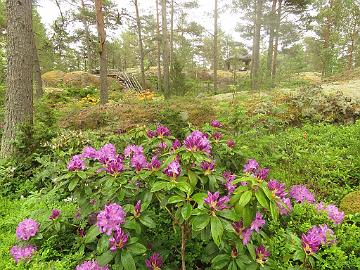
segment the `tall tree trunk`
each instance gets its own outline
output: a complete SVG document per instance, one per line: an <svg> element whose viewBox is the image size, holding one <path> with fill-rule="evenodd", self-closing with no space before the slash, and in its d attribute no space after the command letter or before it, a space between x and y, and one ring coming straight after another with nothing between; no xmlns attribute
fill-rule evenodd
<svg viewBox="0 0 360 270"><path fill-rule="evenodd" d="M161 0L162 12L162 35L163 55L163 70L164 76L163 80L164 80L163 84L164 88L164 94L165 98L169 98L170 97L169 78L169 43L167 25L166 0Z"/></svg>
<svg viewBox="0 0 360 270"><path fill-rule="evenodd" d="M7 20L7 85L5 101L5 115L4 126L1 144L1 157L9 157L14 155L16 150L11 141L17 137L18 126L24 124L32 124L33 118L33 89L32 85L33 73L33 48L32 44L33 40L32 23L32 0L6 0Z"/></svg>
<svg viewBox="0 0 360 270"><path fill-rule="evenodd" d="M218 0L215 0L214 5L214 38L213 51L214 49L213 56L214 56L213 61L213 74L214 92L216 95L218 88L218 44Z"/></svg>
<svg viewBox="0 0 360 270"><path fill-rule="evenodd" d="M353 69L353 57L355 45L355 39L357 34L356 31L356 24L354 24L352 28L352 31L350 40L350 44L348 50L348 58L349 56L348 64L348 68L349 70Z"/></svg>
<svg viewBox="0 0 360 270"><path fill-rule="evenodd" d="M155 0L156 4L156 17L157 25L156 29L157 33L157 89L160 93L162 84L161 81L162 81L161 74L161 43L160 28L159 9L159 5L158 1L160 0Z"/></svg>
<svg viewBox="0 0 360 270"><path fill-rule="evenodd" d="M271 80L274 81L276 77L277 67L277 59L279 42L280 32L281 21L282 11L282 0L279 0L278 4L278 8L276 21L275 32L275 42L273 50L272 66L271 75Z"/></svg>
<svg viewBox="0 0 360 270"><path fill-rule="evenodd" d="M34 59L33 66L33 70L35 85L36 85L35 90L35 95L36 99L37 99L43 96L44 92L43 93L43 88L41 74L41 69L38 55L38 51L35 42L35 33L33 33L33 43L32 41L33 49L33 61Z"/></svg>
<svg viewBox="0 0 360 270"><path fill-rule="evenodd" d="M99 36L99 43L100 65L100 103L105 105L108 101L108 95L107 74L107 69L108 63L107 58L106 39L106 35L104 21L103 10L103 0L95 0L96 16L98 36Z"/></svg>
<svg viewBox="0 0 360 270"><path fill-rule="evenodd" d="M331 63L332 54L331 49L331 43L330 38L332 33L333 20L331 12L334 6L334 1L330 0L329 7L329 11L326 13L328 14L325 18L325 24L323 32L323 41L324 39L323 46L323 52L322 59L323 57L322 75L325 76L330 74L332 72L329 70Z"/></svg>
<svg viewBox="0 0 360 270"><path fill-rule="evenodd" d="M85 0L81 0L81 18L85 33L85 41L86 47L87 53L86 51L87 59L87 70L90 74L94 67L93 64L93 59L91 51L91 39L90 35L89 26L86 17L86 7L84 1Z"/></svg>
<svg viewBox="0 0 360 270"><path fill-rule="evenodd" d="M252 90L256 90L259 88L260 56L260 43L261 35L260 37L261 31L262 7L263 3L262 0L256 0L255 3L254 25L253 46L252 58L251 75L251 84Z"/></svg>
<svg viewBox="0 0 360 270"><path fill-rule="evenodd" d="M277 4L278 0L273 0L272 3L272 7L270 16L269 31L269 42L268 46L267 65L267 69L268 77L270 78L272 74L272 64L274 48L274 40L275 28L276 12Z"/></svg>
<svg viewBox="0 0 360 270"><path fill-rule="evenodd" d="M173 61L174 43L174 0L171 0L170 5L171 3L170 10L170 53L169 57L170 67L174 66L173 65Z"/></svg>
<svg viewBox="0 0 360 270"><path fill-rule="evenodd" d="M142 30L140 17L139 13L138 2L137 0L134 0L134 2L136 13L136 19L138 35L139 48L140 60L141 79L141 82L140 82L143 88L145 88L145 76L144 57L143 43L142 36Z"/></svg>

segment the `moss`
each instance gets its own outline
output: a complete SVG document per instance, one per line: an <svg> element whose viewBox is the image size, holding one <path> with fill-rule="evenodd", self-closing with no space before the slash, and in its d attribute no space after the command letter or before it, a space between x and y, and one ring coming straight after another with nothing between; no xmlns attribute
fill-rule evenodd
<svg viewBox="0 0 360 270"><path fill-rule="evenodd" d="M360 190L356 191L355 191L348 194L343 198L340 204L340 206L341 210L348 214L360 213Z"/></svg>

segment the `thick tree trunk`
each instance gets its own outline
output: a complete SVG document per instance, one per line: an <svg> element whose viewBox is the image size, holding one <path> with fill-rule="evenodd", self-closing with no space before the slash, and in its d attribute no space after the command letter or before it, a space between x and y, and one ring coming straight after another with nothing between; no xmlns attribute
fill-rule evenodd
<svg viewBox="0 0 360 270"><path fill-rule="evenodd" d="M7 19L7 81L7 85L5 101L5 115L4 126L1 144L1 157L9 157L14 155L16 150L11 141L16 138L18 126L24 124L32 124L33 118L33 90L32 86L33 72L33 54L32 9L32 0L6 0Z"/></svg>
<svg viewBox="0 0 360 270"><path fill-rule="evenodd" d="M276 13L277 3L278 1L277 0L273 0L272 3L272 7L270 16L269 33L268 56L267 54L267 69L268 77L270 78L272 74L272 64L274 48L274 41L275 27Z"/></svg>
<svg viewBox="0 0 360 270"><path fill-rule="evenodd" d="M255 3L254 25L253 46L252 60L251 73L251 84L252 90L256 90L259 88L260 56L260 43L261 35L260 37L261 31L262 7L263 4L262 0L256 0Z"/></svg>
<svg viewBox="0 0 360 270"><path fill-rule="evenodd" d="M278 10L277 14L275 30L275 42L273 50L272 67L271 76L271 80L274 81L276 77L277 67L277 61L278 49L280 33L281 20L282 12L282 0L279 0L278 6Z"/></svg>
<svg viewBox="0 0 360 270"><path fill-rule="evenodd" d="M348 64L348 68L349 70L353 69L353 57L355 45L355 41L357 34L356 25L354 24L352 28L352 31L350 40L350 44L348 50L348 58L349 56Z"/></svg>
<svg viewBox="0 0 360 270"><path fill-rule="evenodd" d="M43 96L44 92L43 93L43 88L41 74L41 69L38 55L38 51L35 42L35 37L34 39L35 32L33 35L33 39L34 38L32 43L33 45L33 56L34 60L33 65L33 70L35 85L35 95L36 99L37 99Z"/></svg>
<svg viewBox="0 0 360 270"><path fill-rule="evenodd" d="M100 103L105 105L108 101L108 96L107 73L107 69L108 63L107 58L106 39L106 35L104 21L103 10L103 0L95 0L96 16L97 24L97 28L99 39L99 43L100 65Z"/></svg>
<svg viewBox="0 0 360 270"><path fill-rule="evenodd" d="M155 0L156 4L156 13L157 27L156 32L157 30L157 81L157 89L160 93L162 84L161 81L162 81L161 74L161 44L160 27L159 10L159 6L158 1L160 0Z"/></svg>
<svg viewBox="0 0 360 270"><path fill-rule="evenodd" d="M218 0L215 0L214 5L214 38L213 51L214 49L213 56L214 56L213 63L213 74L214 92L216 95L218 88L218 64Z"/></svg>
<svg viewBox="0 0 360 270"><path fill-rule="evenodd" d="M137 0L134 0L134 2L136 13L136 19L138 35L139 48L140 60L141 79L140 84L141 82L142 87L145 88L145 76L144 57L143 43L142 36L142 30L140 17L139 13L138 2Z"/></svg>
<svg viewBox="0 0 360 270"><path fill-rule="evenodd" d="M164 94L165 98L169 98L170 97L169 78L169 43L168 36L167 23L166 4L167 0L161 0L162 10L162 35L163 55L163 69L164 79L163 77L164 83L163 81Z"/></svg>
<svg viewBox="0 0 360 270"><path fill-rule="evenodd" d="M329 75L332 72L329 70L332 56L330 39L332 30L333 22L332 14L331 10L333 9L334 4L333 0L330 0L330 4L329 9L328 16L325 17L325 26L323 32L323 41L324 39L323 48L323 52L322 59L323 57L322 75L325 76Z"/></svg>
<svg viewBox="0 0 360 270"><path fill-rule="evenodd" d="M86 16L86 7L84 1L85 0L81 0L81 9L82 7L81 14L81 18L85 33L85 41L86 47L87 53L86 51L87 59L87 70L90 74L94 67L93 64L93 61L94 63L91 51L91 40L88 22L87 23Z"/></svg>

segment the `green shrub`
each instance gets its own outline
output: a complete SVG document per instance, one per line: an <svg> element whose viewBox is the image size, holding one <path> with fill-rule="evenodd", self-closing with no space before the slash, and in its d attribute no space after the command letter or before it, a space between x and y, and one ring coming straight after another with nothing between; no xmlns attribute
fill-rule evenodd
<svg viewBox="0 0 360 270"><path fill-rule="evenodd" d="M360 213L360 191L355 191L348 194L341 200L340 207L345 213L350 214Z"/></svg>

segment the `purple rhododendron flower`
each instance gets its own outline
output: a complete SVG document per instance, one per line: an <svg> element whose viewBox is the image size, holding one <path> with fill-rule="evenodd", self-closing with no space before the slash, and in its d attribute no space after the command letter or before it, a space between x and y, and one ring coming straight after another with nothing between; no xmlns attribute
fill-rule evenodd
<svg viewBox="0 0 360 270"><path fill-rule="evenodd" d="M197 131L194 131L185 139L184 144L187 150L193 152L200 151L210 155L211 147L210 143L206 135L200 131L196 130Z"/></svg>
<svg viewBox="0 0 360 270"><path fill-rule="evenodd" d="M161 166L161 161L158 159L156 155L152 157L151 161L148 165L148 167L150 170L154 170L154 171L159 169Z"/></svg>
<svg viewBox="0 0 360 270"><path fill-rule="evenodd" d="M303 185L295 185L291 187L290 192L290 196L298 203L302 203L306 201L310 203L314 203L315 202L315 198L313 194Z"/></svg>
<svg viewBox="0 0 360 270"><path fill-rule="evenodd" d="M134 206L134 216L136 217L140 217L141 213L141 200L138 200Z"/></svg>
<svg viewBox="0 0 360 270"><path fill-rule="evenodd" d="M228 191L228 195L231 195L237 187L236 185L232 183L236 178L236 175L234 175L230 172L229 171L225 171L224 173L223 171L223 176L226 182L225 183L225 187L227 190Z"/></svg>
<svg viewBox="0 0 360 270"><path fill-rule="evenodd" d="M221 140L223 136L221 132L216 132L211 136L217 141Z"/></svg>
<svg viewBox="0 0 360 270"><path fill-rule="evenodd" d="M67 169L70 171L75 171L84 170L86 167L81 155L74 155L67 165Z"/></svg>
<svg viewBox="0 0 360 270"><path fill-rule="evenodd" d="M158 253L153 253L151 257L145 261L146 265L149 270L160 270L163 264L163 257Z"/></svg>
<svg viewBox="0 0 360 270"><path fill-rule="evenodd" d="M250 226L250 230L254 231L259 232L261 228L265 225L266 221L263 218L262 214L259 212L257 212L255 218L252 222Z"/></svg>
<svg viewBox="0 0 360 270"><path fill-rule="evenodd" d="M230 148L235 148L235 142L232 140L228 140L227 142L227 146Z"/></svg>
<svg viewBox="0 0 360 270"><path fill-rule="evenodd" d="M147 161L145 156L141 153L142 154L134 154L132 158L131 159L131 166L138 172L145 168L148 168L149 166L148 162Z"/></svg>
<svg viewBox="0 0 360 270"><path fill-rule="evenodd" d="M53 209L51 215L49 217L50 220L54 220L58 218L60 216L61 212L61 211L57 209Z"/></svg>
<svg viewBox="0 0 360 270"><path fill-rule="evenodd" d="M126 214L122 207L119 205L115 203L113 203L105 206L104 210L100 212L97 216L97 221L96 225L99 227L101 232L106 234L109 235L114 231L120 230L120 225L124 223Z"/></svg>
<svg viewBox="0 0 360 270"><path fill-rule="evenodd" d="M127 241L128 243L129 235L124 233L124 231L120 228L119 230L115 231L113 236L109 239L110 250L114 252L115 251L118 249L124 249L122 248L126 245Z"/></svg>
<svg viewBox="0 0 360 270"><path fill-rule="evenodd" d="M270 180L268 183L268 188L272 191L274 192L272 193L280 198L284 198L287 194L285 190L285 185L284 183L280 183L276 180Z"/></svg>
<svg viewBox="0 0 360 270"><path fill-rule="evenodd" d="M181 147L181 143L180 140L177 139L176 138L172 144L172 149L175 150Z"/></svg>
<svg viewBox="0 0 360 270"><path fill-rule="evenodd" d="M148 130L147 132L147 136L148 138L152 138L156 136L156 132L152 131L153 130Z"/></svg>
<svg viewBox="0 0 360 270"><path fill-rule="evenodd" d="M143 148L142 146L132 145L128 145L124 150L124 156L127 157L131 157L133 155L138 155L143 154Z"/></svg>
<svg viewBox="0 0 360 270"><path fill-rule="evenodd" d="M93 261L86 261L76 267L76 270L108 270L110 269L106 266L103 267L98 264L95 260L91 260Z"/></svg>
<svg viewBox="0 0 360 270"><path fill-rule="evenodd" d="M116 156L116 149L114 145L110 143L109 144L105 144L102 148L97 151L97 156L96 158L100 163L105 164L110 160L114 159Z"/></svg>
<svg viewBox="0 0 360 270"><path fill-rule="evenodd" d="M232 227L233 227L237 235L243 240L243 244L246 245L247 245L251 238L253 231L249 228L245 228L241 219L240 221L232 223Z"/></svg>
<svg viewBox="0 0 360 270"><path fill-rule="evenodd" d="M292 206L291 202L289 198L280 198L281 202L276 202L277 204L280 215L285 216L289 214L292 210Z"/></svg>
<svg viewBox="0 0 360 270"><path fill-rule="evenodd" d="M200 165L201 169L203 170L205 175L207 175L211 174L212 170L213 172L215 168L215 164L214 162L202 161Z"/></svg>
<svg viewBox="0 0 360 270"><path fill-rule="evenodd" d="M266 179L269 173L270 169L266 168L262 168L264 169L261 169L257 171L256 171L254 175L259 179L264 180Z"/></svg>
<svg viewBox="0 0 360 270"><path fill-rule="evenodd" d="M255 249L256 255L256 261L263 266L266 262L269 256L270 256L270 252L262 245Z"/></svg>
<svg viewBox="0 0 360 270"><path fill-rule="evenodd" d="M39 225L40 226L38 222L32 219L24 219L23 221L19 223L17 228L16 231L16 235L18 240L23 240L27 241L28 240L32 237L36 235L39 229Z"/></svg>
<svg viewBox="0 0 360 270"><path fill-rule="evenodd" d="M335 225L338 225L342 223L345 216L345 213L339 210L335 205L331 204L327 205L329 206L324 206L324 204L322 203L320 203L316 205L316 208L320 211L325 211L327 214L329 219L331 219Z"/></svg>
<svg viewBox="0 0 360 270"><path fill-rule="evenodd" d="M168 147L168 145L164 142L160 142L157 147L160 151L163 151L167 149Z"/></svg>
<svg viewBox="0 0 360 270"><path fill-rule="evenodd" d="M170 136L171 134L170 130L167 127L163 126L158 126L156 129L156 135L161 138L166 136Z"/></svg>
<svg viewBox="0 0 360 270"><path fill-rule="evenodd" d="M243 172L248 173L252 173L256 171L257 169L258 171L259 166L258 162L254 159L249 159L251 160L247 160L249 161L244 165Z"/></svg>
<svg viewBox="0 0 360 270"><path fill-rule="evenodd" d="M226 204L230 201L229 197L225 196L221 197L219 196L219 192L215 192L213 195L212 193L208 191L208 197L204 199L204 202L210 206L211 211L215 211L222 210L228 207L227 206Z"/></svg>
<svg viewBox="0 0 360 270"><path fill-rule="evenodd" d="M118 174L119 173L123 171L124 171L123 159L119 154L117 157L108 161L106 165L106 172L112 175Z"/></svg>
<svg viewBox="0 0 360 270"><path fill-rule="evenodd" d="M163 170L163 173L167 175L169 177L175 178L179 176L181 172L181 167L179 162L176 158L175 160L169 163L167 167Z"/></svg>
<svg viewBox="0 0 360 270"><path fill-rule="evenodd" d="M301 240L304 251L309 255L316 253L319 249L321 245L332 244L336 242L335 237L333 231L329 229L327 225L322 225L318 226L314 226L310 229L308 230L306 234L302 234Z"/></svg>
<svg viewBox="0 0 360 270"><path fill-rule="evenodd" d="M23 246L13 246L10 250L10 254L16 263L17 263L21 260L26 261L30 261L37 249L36 247L32 245L21 247Z"/></svg>
<svg viewBox="0 0 360 270"><path fill-rule="evenodd" d="M210 123L211 126L215 128L218 128L222 127L221 121L220 123L218 120L212 120Z"/></svg>
<svg viewBox="0 0 360 270"><path fill-rule="evenodd" d="M96 159L98 154L96 149L90 146L86 146L86 148L85 146L82 152L81 157L91 159Z"/></svg>

